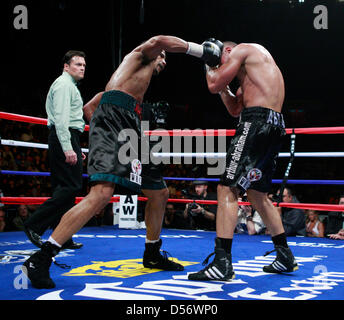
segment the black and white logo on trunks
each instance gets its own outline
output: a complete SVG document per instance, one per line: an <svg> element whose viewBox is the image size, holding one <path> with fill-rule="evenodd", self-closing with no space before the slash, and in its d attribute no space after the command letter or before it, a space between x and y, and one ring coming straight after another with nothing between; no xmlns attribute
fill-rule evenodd
<svg viewBox="0 0 344 320"><path fill-rule="evenodd" d="M262 172L261 170L257 168L254 168L250 170L247 175L248 180L251 182L260 180L262 177Z"/></svg>
<svg viewBox="0 0 344 320"><path fill-rule="evenodd" d="M246 177L242 176L239 181L238 184L240 186L245 190L246 190L250 187L251 183L252 182L260 180L262 177L262 172L260 169L256 168L252 168L248 173Z"/></svg>
<svg viewBox="0 0 344 320"><path fill-rule="evenodd" d="M142 170L142 166L141 162L137 159L134 159L131 164L132 171L130 174L130 181L135 183L141 185L142 179L141 174Z"/></svg>

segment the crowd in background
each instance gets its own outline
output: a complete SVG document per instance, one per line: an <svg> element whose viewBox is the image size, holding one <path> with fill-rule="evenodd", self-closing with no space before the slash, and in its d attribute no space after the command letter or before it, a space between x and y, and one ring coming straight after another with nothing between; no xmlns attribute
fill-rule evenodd
<svg viewBox="0 0 344 320"><path fill-rule="evenodd" d="M295 235L315 237L323 237L335 234L331 238L344 239L343 226L343 214L339 212L319 212L312 210L284 209L280 212L288 235ZM0 170L40 172L49 172L49 157L46 149L32 148L2 145L0 156ZM3 196L14 197L48 197L51 193L50 176L30 176L6 174L0 174L0 188ZM210 207L209 212L214 212L214 218L196 212L202 212L203 206L195 210L195 214L190 214L185 204L167 203L163 227L170 228L215 230L216 206ZM2 138L21 141L39 143L45 143L47 139L47 128L37 125L4 120L0 120L0 134ZM23 205L17 206L7 205L0 207L0 231L16 231L23 230L23 221L36 210L37 205ZM255 209L248 206L240 206L238 213L238 223L236 233L259 234L269 234ZM163 166L163 177L180 177L197 178L206 176L205 166L192 164L171 164ZM318 190L323 186L299 186L293 190L286 188L283 197L283 202L301 202L305 199L312 203L317 203L320 195L313 191ZM170 194L170 198L202 198L203 195L197 195L192 181L178 180L166 180ZM111 225L113 221L111 205L109 205L89 222L87 226ZM335 204L344 203L344 198L340 198L342 192L335 186L331 186L327 195L327 203ZM216 183L207 183L206 194L216 196ZM87 133L82 136L82 147L87 149ZM84 179L84 186L80 196L87 194L87 179ZM313 201L309 201L309 193L313 193ZM84 163L84 173L86 173L87 159ZM331 176L330 169L327 173ZM272 194L276 191L272 189Z"/></svg>

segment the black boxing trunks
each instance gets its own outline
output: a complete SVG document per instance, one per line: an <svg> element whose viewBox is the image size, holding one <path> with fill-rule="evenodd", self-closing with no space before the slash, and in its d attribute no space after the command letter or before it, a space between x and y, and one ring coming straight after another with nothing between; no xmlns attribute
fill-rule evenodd
<svg viewBox="0 0 344 320"><path fill-rule="evenodd" d="M121 91L112 90L104 93L98 107L95 111L90 123L88 169L89 179L91 184L103 181L112 182L120 185L139 193L142 189L162 189L162 177L149 176L149 168L143 168L140 158L141 128L142 108L140 103L131 96Z"/></svg>
<svg viewBox="0 0 344 320"><path fill-rule="evenodd" d="M225 171L220 180L220 184L227 186L238 188L243 194L247 189L253 189L262 192L269 192L271 188L271 180L276 167L276 161L282 142L282 138L286 135L285 130L285 125L282 114L267 108L259 107L249 107L242 111L235 135L232 139L226 158L226 166Z"/></svg>

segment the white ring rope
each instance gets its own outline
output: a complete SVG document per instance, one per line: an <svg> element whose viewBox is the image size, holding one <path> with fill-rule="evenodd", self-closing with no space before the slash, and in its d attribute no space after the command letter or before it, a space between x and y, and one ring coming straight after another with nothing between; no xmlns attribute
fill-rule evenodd
<svg viewBox="0 0 344 320"><path fill-rule="evenodd" d="M48 149L48 145L47 144L43 144L37 143L27 142L11 140L7 140L1 139L1 145L13 146L28 147L36 148L41 149ZM88 153L88 149L82 149L82 152L87 153Z"/></svg>
<svg viewBox="0 0 344 320"><path fill-rule="evenodd" d="M179 157L188 158L225 158L227 153L216 153L212 152L206 153L202 152L198 153L183 153L177 152L175 153L153 153L153 156L157 158ZM344 157L344 152L296 152L294 157ZM47 149L49 145L45 144L27 142L11 140L7 140L1 139L1 144L10 146L31 147L36 148ZM290 157L290 152L282 152L278 154L280 158ZM83 147L82 152L87 153L90 151Z"/></svg>

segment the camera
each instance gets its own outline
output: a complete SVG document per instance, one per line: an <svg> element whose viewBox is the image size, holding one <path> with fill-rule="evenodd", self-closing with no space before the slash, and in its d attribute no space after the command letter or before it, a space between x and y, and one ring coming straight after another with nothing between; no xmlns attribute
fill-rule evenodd
<svg viewBox="0 0 344 320"><path fill-rule="evenodd" d="M198 215L198 213L196 213L191 210L196 209L198 208L198 204L195 202L193 202L189 204L188 207L188 215L194 217Z"/></svg>
<svg viewBox="0 0 344 320"><path fill-rule="evenodd" d="M198 197L189 193L187 189L183 189L182 192L183 195L189 197L187 198L191 199L195 201L191 203L189 203L187 213L189 217L195 217L199 214L197 213L192 211L193 209L197 209L199 205L199 204L196 203L195 200L200 199Z"/></svg>
<svg viewBox="0 0 344 320"><path fill-rule="evenodd" d="M170 110L171 109L169 103L165 101L158 101L160 102L150 103L148 102L143 104L144 108L148 109L149 115L149 120L151 123L153 127L160 128L165 128L167 125L167 117Z"/></svg>

